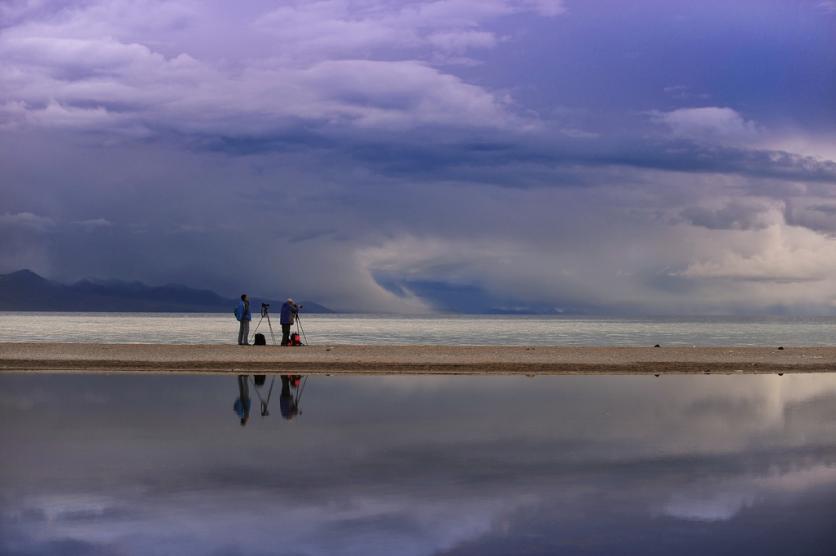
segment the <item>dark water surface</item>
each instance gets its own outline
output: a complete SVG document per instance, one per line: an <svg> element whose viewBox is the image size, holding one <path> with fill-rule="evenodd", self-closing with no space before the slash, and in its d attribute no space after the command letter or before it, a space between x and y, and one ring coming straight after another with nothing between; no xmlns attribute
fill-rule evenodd
<svg viewBox="0 0 836 556"><path fill-rule="evenodd" d="M298 389L288 387L284 401L277 377L265 418L260 415L259 393L266 397L271 377L259 391L246 379L252 409L245 427L232 407L241 394L236 376L0 375L0 554L269 554L436 555L565 554L836 554L836 375L628 377L310 377L296 410L293 405Z"/></svg>

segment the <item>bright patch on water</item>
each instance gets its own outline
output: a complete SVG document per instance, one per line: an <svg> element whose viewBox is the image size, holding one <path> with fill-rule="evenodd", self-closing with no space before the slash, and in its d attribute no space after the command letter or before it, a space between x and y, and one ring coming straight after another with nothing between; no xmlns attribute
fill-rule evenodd
<svg viewBox="0 0 836 556"><path fill-rule="evenodd" d="M836 318L793 318L747 319L743 318L649 319L514 316L439 316L430 318L357 315L311 315L303 315L303 328L310 344L378 344L513 345L618 345L651 346L657 344L672 346L708 345L719 346L827 346L836 343ZM235 344L238 326L231 313L225 314L0 313L0 341L9 342L51 341L55 342L204 344ZM270 338L266 319L258 329ZM251 334L259 324L257 316L251 326ZM273 329L280 331L276 322Z"/></svg>

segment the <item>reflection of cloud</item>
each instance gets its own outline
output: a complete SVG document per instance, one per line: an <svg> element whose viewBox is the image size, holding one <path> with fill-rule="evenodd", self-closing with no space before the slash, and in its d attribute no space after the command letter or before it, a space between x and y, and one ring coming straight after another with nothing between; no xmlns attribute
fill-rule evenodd
<svg viewBox="0 0 836 556"><path fill-rule="evenodd" d="M701 484L691 492L676 492L664 506L662 512L672 517L688 520L707 521L726 521L732 519L741 511L756 504L761 499L783 493L795 495L818 488L836 486L836 465L824 465L818 464L810 467L773 472L763 475L750 476L746 475L738 476L731 480L708 485Z"/></svg>
<svg viewBox="0 0 836 556"><path fill-rule="evenodd" d="M811 493L836 487L836 429L819 423L820 413L808 409L836 396L836 377L825 375L771 377L539 377L530 380L511 377L314 377L307 386L305 415L291 425L277 419L253 419L245 430L228 414L237 387L232 377L41 376L16 378L2 389L12 402L0 404L3 440L11 433L27 440L3 457L0 528L12 527L25 538L21 545L65 541L100 544L125 554L155 554L176 544L184 553L205 553L228 544L250 554L277 541L306 554L405 554L418 556L473 548L500 535L507 541L530 539L535 527L545 527L543 539L553 539L556 531L581 535L591 514L637 530L660 526L654 515L710 522L735 519L742 510L769 509L786 495L804 502ZM58 403L43 404L38 412L19 412L14 400L42 390L44 385ZM805 519L803 505L794 519Z"/></svg>
<svg viewBox="0 0 836 556"><path fill-rule="evenodd" d="M814 423L824 427L836 426L836 394L830 393L801 400L788 402L784 407L785 417L789 426L798 423L802 426L809 426Z"/></svg>
<svg viewBox="0 0 836 556"><path fill-rule="evenodd" d="M701 521L722 521L731 519L743 508L753 503L752 499L746 495L724 492L706 495L704 492L701 497L690 498L679 495L674 497L663 509L664 514L681 519Z"/></svg>
<svg viewBox="0 0 836 556"><path fill-rule="evenodd" d="M168 496L131 497L129 505L121 498L106 499L81 495L57 496L24 502L25 510L4 518L16 523L20 531L34 533L40 542L57 542L64 539L86 544L119 547L121 554L155 554L163 546L174 544L188 548L188 553L210 553L215 546L235 545L244 553L252 553L279 540L279 544L306 554L403 554L407 556L428 556L488 533L499 517L510 514L521 505L512 498L487 500L483 498L462 499L456 502L414 499L405 500L396 496L340 493L343 501L337 505L325 499L320 502L274 491L260 491L255 488L247 491L225 492L228 503L217 505L215 492L205 495L191 493ZM145 539L138 547L132 541L140 534ZM252 528L252 515L257 515L258 527ZM49 528L43 529L44 518Z"/></svg>

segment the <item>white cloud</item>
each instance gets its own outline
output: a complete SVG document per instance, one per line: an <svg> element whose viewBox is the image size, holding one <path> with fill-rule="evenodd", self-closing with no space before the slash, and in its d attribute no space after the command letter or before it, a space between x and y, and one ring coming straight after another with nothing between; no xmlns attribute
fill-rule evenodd
<svg viewBox="0 0 836 556"><path fill-rule="evenodd" d="M73 224L80 227L86 231L95 231L104 229L112 227L113 223L109 220L104 218L97 218L93 219L89 219L71 222Z"/></svg>
<svg viewBox="0 0 836 556"><path fill-rule="evenodd" d="M555 16L560 15L566 12L563 0L523 0L521 4L531 9L544 16Z"/></svg>
<svg viewBox="0 0 836 556"><path fill-rule="evenodd" d="M836 1L832 0L823 0L816 4L817 8L827 13L831 14L836 13Z"/></svg>
<svg viewBox="0 0 836 556"><path fill-rule="evenodd" d="M652 112L653 119L667 126L674 135L694 139L712 142L737 143L751 142L759 138L760 129L754 122L747 120L732 108L708 106L706 107L677 109L669 112Z"/></svg>
<svg viewBox="0 0 836 556"><path fill-rule="evenodd" d="M51 218L37 215L30 212L8 213L0 214L0 226L14 229L17 228L29 231L40 232L44 232L49 230L55 226L55 222Z"/></svg>
<svg viewBox="0 0 836 556"><path fill-rule="evenodd" d="M489 48L495 46L498 41L496 37L493 33L482 31L466 31L462 32L441 32L432 34L427 37L427 41L434 46L444 51L451 52L464 52L473 48Z"/></svg>
<svg viewBox="0 0 836 556"><path fill-rule="evenodd" d="M821 159L836 162L836 134L832 133L826 134L819 133L815 134L798 130L788 130L768 139L765 144L766 147L776 150L796 153Z"/></svg>
<svg viewBox="0 0 836 556"><path fill-rule="evenodd" d="M824 236L806 228L788 226L781 220L762 230L739 232L745 240L745 249L733 244L718 245L712 256L692 264L680 275L692 278L722 278L755 281L793 282L822 281L836 275L836 254L836 239Z"/></svg>
<svg viewBox="0 0 836 556"><path fill-rule="evenodd" d="M95 2L45 15L37 10L0 35L0 56L6 62L0 70L0 125L59 127L119 132L124 135L144 137L163 129L197 133L260 134L273 132L302 121L318 124L394 128L434 125L457 127L524 129L533 125L517 115L507 95L465 81L432 65L465 60L467 51L494 47L498 39L481 25L494 18L525 11L550 16L560 14L560 2L444 0L427 3L358 2L350 0L328 0L317 2L288 2L266 14L229 19L225 35L239 38L244 47L236 58L209 56L201 28L208 32L209 8L163 3L153 8L120 1ZM181 27L186 29L176 41L169 37Z"/></svg>
<svg viewBox="0 0 836 556"><path fill-rule="evenodd" d="M406 2L401 4L352 0L323 0L310 2L290 2L256 19L256 26L278 39L284 49L292 51L295 57L307 58L325 55L350 56L360 54L368 55L371 49L381 48L413 50L418 55L425 55L434 48L462 51L473 48L491 48L497 43L494 34L479 28L494 19L518 13L529 12L550 18L565 12L561 0L439 0L428 2Z"/></svg>

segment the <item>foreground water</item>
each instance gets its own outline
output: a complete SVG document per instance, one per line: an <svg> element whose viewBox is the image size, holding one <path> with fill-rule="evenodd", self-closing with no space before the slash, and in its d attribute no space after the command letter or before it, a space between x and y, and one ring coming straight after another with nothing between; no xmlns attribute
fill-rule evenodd
<svg viewBox="0 0 836 556"><path fill-rule="evenodd" d="M701 345L774 346L779 345L812 346L833 345L836 340L836 318L792 318L748 319L742 318L660 319L482 316L440 316L428 318L357 315L303 315L303 329L310 344L397 344L510 345ZM231 315L216 314L16 313L0 313L0 342L48 341L65 342L224 344L235 343L237 336L237 323ZM255 318L251 327L265 333L270 341L268 323Z"/></svg>
<svg viewBox="0 0 836 556"><path fill-rule="evenodd" d="M0 548L1 554L348 554L352 555L631 554L766 554L831 555L836 544L836 376L536 377L310 377L295 408L297 392L289 382L284 401L279 377L270 396L270 375L262 388L234 376L0 375ZM252 407L245 427L233 407L244 385ZM267 416L260 416L259 396L269 399Z"/></svg>

